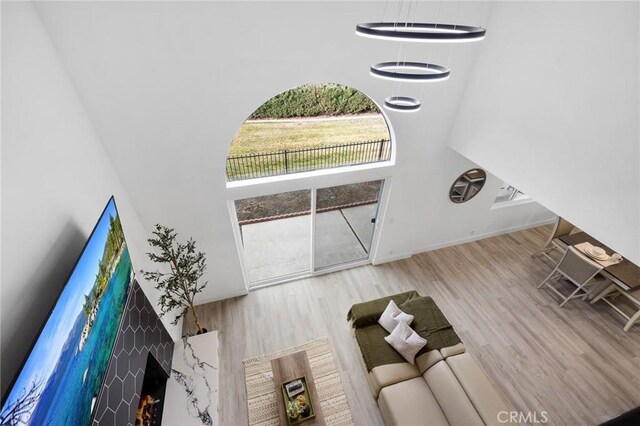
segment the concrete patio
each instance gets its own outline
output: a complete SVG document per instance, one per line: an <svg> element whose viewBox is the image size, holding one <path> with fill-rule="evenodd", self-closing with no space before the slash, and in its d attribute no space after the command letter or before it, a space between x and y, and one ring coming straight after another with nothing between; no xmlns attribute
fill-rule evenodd
<svg viewBox="0 0 640 426"><path fill-rule="evenodd" d="M311 241L311 215L274 220L241 226L244 249L244 258L250 284L270 279L310 271ZM366 205L324 212L316 214L315 269L317 270L345 263L367 259L374 229L371 220L375 216L377 204Z"/></svg>

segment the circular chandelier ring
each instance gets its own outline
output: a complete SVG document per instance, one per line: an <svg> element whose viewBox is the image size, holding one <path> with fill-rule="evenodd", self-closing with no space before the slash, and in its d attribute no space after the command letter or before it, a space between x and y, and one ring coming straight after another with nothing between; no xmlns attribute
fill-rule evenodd
<svg viewBox="0 0 640 426"><path fill-rule="evenodd" d="M421 106L421 101L416 98L405 96L392 96L385 99L385 103L384 104L387 109L404 112L413 112L419 110Z"/></svg>
<svg viewBox="0 0 640 426"><path fill-rule="evenodd" d="M435 64L420 62L412 62L405 61L401 62L385 62L372 65L369 72L374 76L387 79L412 82L427 82L442 81L448 79L450 74L450 69L445 66Z"/></svg>
<svg viewBox="0 0 640 426"><path fill-rule="evenodd" d="M421 23L403 22L376 22L372 23L364 23L356 25L356 34L367 37L396 40L419 42L470 42L479 41L484 38L486 32L485 28L472 26L451 24Z"/></svg>

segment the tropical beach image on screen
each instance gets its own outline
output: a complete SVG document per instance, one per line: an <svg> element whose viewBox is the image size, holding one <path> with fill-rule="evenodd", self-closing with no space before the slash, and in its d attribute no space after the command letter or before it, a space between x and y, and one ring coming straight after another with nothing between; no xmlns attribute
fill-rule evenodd
<svg viewBox="0 0 640 426"><path fill-rule="evenodd" d="M127 298L128 290L133 277L133 270L115 202L111 199L95 228L52 312L3 405L0 417L0 425L87 425L91 420L92 414L108 365Z"/></svg>

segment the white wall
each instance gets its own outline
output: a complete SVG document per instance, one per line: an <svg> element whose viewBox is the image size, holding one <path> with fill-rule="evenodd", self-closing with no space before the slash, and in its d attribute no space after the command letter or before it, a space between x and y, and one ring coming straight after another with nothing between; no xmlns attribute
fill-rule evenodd
<svg viewBox="0 0 640 426"><path fill-rule="evenodd" d="M393 177L390 199L384 220L376 262L408 256L417 251L550 220L553 215L535 203L497 211L490 208L499 181L492 176L481 196L463 205L451 204L447 195L454 178L475 165L446 146L449 131L478 47L476 43L423 45L414 43L403 47L407 57L445 63L452 59L453 74L447 82L413 87L409 84L398 86L370 77L367 69L373 63L398 57L398 43L359 38L354 33L356 23L380 18L384 4L379 2L308 2L99 2L39 3L36 7L41 18L146 228L157 222L174 226L183 237L193 236L208 257L209 287L198 297L200 303L245 293L245 289L226 203L229 199L295 189L303 185L324 186L389 176ZM415 114L390 113L397 140L397 165L383 169L229 190L226 186L224 175L225 158L232 138L247 116L269 98L289 88L312 82L334 82L356 87L381 104L392 91L419 95L422 90L423 109ZM481 3L444 2L440 20L479 23L488 9ZM421 3L416 16L435 19L440 2Z"/></svg>
<svg viewBox="0 0 640 426"><path fill-rule="evenodd" d="M39 332L90 232L111 195L115 195L134 265L138 268L147 267L145 242L146 234L132 204L31 4L22 2L6 3L2 3L2 206L1 335L2 393L6 389ZM146 293L153 300L157 299L154 289L142 282ZM177 330L171 326L175 338Z"/></svg>
<svg viewBox="0 0 640 426"><path fill-rule="evenodd" d="M451 147L512 184L634 262L640 265L640 89L639 85L640 35L640 6L638 2L503 2L495 4L487 24L489 30L479 53L452 132Z"/></svg>

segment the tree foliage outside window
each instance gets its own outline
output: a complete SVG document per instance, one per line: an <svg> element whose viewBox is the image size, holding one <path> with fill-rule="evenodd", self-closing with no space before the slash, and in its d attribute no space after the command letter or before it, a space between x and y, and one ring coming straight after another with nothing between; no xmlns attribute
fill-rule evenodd
<svg viewBox="0 0 640 426"><path fill-rule="evenodd" d="M288 90L270 99L256 110L249 118L254 119L273 119L344 115L351 114L380 113L374 102L361 92L353 88L337 84L310 84Z"/></svg>

